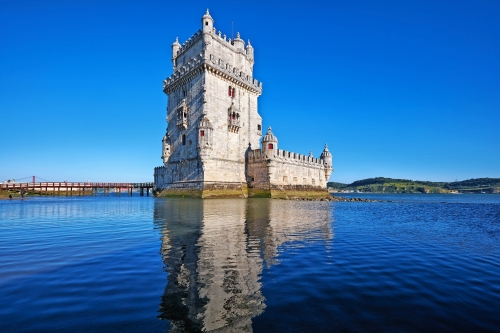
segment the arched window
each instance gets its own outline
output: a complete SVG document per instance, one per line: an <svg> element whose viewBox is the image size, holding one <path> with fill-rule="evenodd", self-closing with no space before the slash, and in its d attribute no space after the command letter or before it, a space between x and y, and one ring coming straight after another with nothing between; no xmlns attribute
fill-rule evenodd
<svg viewBox="0 0 500 333"><path fill-rule="evenodd" d="M273 149L273 144L271 143L268 144L268 149Z"/></svg>
<svg viewBox="0 0 500 333"><path fill-rule="evenodd" d="M186 143L186 136L184 133L182 136L182 145L185 145Z"/></svg>
<svg viewBox="0 0 500 333"><path fill-rule="evenodd" d="M258 131L261 131L261 126L259 123L257 126Z"/></svg>
<svg viewBox="0 0 500 333"><path fill-rule="evenodd" d="M205 134L204 130L200 130L200 135L202 138Z"/></svg>

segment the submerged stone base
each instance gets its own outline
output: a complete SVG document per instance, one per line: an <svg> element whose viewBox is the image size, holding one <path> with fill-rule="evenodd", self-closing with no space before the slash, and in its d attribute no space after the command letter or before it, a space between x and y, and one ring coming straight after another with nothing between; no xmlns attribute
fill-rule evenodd
<svg viewBox="0 0 500 333"><path fill-rule="evenodd" d="M238 183L219 183L199 182L197 183L193 183L181 185L182 184L173 184L168 188L156 192L155 195L159 197L174 197L197 198L248 198L248 189L246 184Z"/></svg>
<svg viewBox="0 0 500 333"><path fill-rule="evenodd" d="M327 190L320 187L316 187L307 185L290 185L288 186L273 186L269 189L261 189L249 188L249 197L259 197L281 199L309 199L316 200L327 199L332 198L330 194Z"/></svg>
<svg viewBox="0 0 500 333"><path fill-rule="evenodd" d="M173 184L168 188L161 190L156 190L154 195L159 197L194 198L270 198L291 200L296 199L326 200L332 198L330 193L325 188L303 185L279 186L271 186L271 188L255 188L249 187L244 183L210 183L194 182L192 183L178 184Z"/></svg>

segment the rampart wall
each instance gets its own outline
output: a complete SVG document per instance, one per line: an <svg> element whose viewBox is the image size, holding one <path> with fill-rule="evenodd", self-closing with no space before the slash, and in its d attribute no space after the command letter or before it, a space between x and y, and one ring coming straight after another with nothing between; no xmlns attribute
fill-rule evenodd
<svg viewBox="0 0 500 333"><path fill-rule="evenodd" d="M260 149L250 150L247 155L247 176L249 191L264 192L264 197L269 190L270 196L274 196L273 191L278 195L281 191L285 197L289 191L307 191L320 192L324 194L326 187L325 165L322 159L291 152L284 150L277 150L275 155L269 156Z"/></svg>

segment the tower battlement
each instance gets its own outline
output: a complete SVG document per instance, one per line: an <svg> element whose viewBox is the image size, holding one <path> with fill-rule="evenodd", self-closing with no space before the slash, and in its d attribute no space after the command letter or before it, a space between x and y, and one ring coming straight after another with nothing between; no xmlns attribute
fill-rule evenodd
<svg viewBox="0 0 500 333"><path fill-rule="evenodd" d="M200 70L208 70L220 76L224 79L232 82L242 87L260 95L262 92L262 82L259 82L257 79L253 78L251 73L246 73L236 68L231 64L227 63L221 58L219 58L212 54L208 54L208 61L203 54L198 54L187 61L185 65L179 68L169 77L163 81L163 90L167 95L171 90L176 88L176 84L184 82L183 78L187 76L189 78L189 74L195 74Z"/></svg>

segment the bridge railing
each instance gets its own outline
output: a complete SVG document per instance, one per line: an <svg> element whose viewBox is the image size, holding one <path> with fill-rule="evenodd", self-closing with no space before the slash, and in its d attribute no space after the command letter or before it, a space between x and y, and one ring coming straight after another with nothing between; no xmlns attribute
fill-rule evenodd
<svg viewBox="0 0 500 333"><path fill-rule="evenodd" d="M31 188L57 188L61 187L66 188L153 188L153 182L137 183L110 183L88 182L34 182L20 182L16 183L10 182L12 183L1 183L0 186L1 189Z"/></svg>

